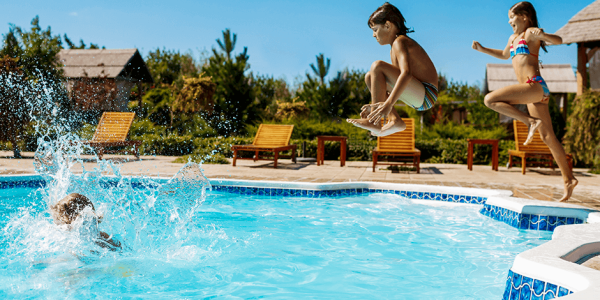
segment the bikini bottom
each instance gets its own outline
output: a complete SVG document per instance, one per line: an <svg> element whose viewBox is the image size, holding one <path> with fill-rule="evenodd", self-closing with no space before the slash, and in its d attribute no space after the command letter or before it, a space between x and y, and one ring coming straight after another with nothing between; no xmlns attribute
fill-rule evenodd
<svg viewBox="0 0 600 300"><path fill-rule="evenodd" d="M543 89L543 95L542 102L546 102L549 100L550 94L549 88L544 80L541 76L536 76L528 80L526 83L528 83L535 82L540 83Z"/></svg>

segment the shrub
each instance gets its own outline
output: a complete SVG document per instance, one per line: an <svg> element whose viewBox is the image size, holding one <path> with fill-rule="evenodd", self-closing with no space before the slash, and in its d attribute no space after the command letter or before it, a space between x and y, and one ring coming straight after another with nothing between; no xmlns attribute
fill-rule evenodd
<svg viewBox="0 0 600 300"><path fill-rule="evenodd" d="M456 140L472 138L473 139L502 139L508 137L509 135L508 131L502 126L495 127L488 129L478 129L471 126L455 124L452 121L445 124L437 123L427 128L423 128L423 132L419 129L416 130L416 135L417 139L429 140L441 138L444 139L451 139Z"/></svg>
<svg viewBox="0 0 600 300"><path fill-rule="evenodd" d="M573 106L573 111L568 120L568 127L566 135L564 137L566 153L572 153L575 159L589 165L595 165L594 169L600 169L599 161L600 163L600 153L598 153L598 146L600 143L600 93L589 91L577 97Z"/></svg>

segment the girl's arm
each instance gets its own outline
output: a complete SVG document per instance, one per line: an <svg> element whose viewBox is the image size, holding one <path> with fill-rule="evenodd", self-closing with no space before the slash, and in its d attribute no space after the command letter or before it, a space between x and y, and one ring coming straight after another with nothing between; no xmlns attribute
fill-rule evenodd
<svg viewBox="0 0 600 300"><path fill-rule="evenodd" d="M557 45L562 44L562 38L559 36L554 34L550 34L543 32L543 29L537 28L528 28L529 36L536 40L543 41L550 44Z"/></svg>
<svg viewBox="0 0 600 300"><path fill-rule="evenodd" d="M475 41L473 41L472 46L472 48L476 50L494 57L505 60L509 58L510 58L510 50L511 42L513 37L511 34L511 37L508 42L504 50L494 49L483 47L479 42Z"/></svg>
<svg viewBox="0 0 600 300"><path fill-rule="evenodd" d="M389 94L385 102L384 102L368 116L370 122L374 124L379 124L381 118L389 115L397 100L408 85L412 76L409 64L409 57L406 42L407 44L408 39L400 38L395 41L392 45L392 50L397 58L400 70L400 74L392 90Z"/></svg>

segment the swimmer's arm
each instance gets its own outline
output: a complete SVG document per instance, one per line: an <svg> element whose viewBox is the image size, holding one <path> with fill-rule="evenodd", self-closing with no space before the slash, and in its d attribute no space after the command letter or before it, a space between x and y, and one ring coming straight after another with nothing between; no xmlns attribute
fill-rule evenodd
<svg viewBox="0 0 600 300"><path fill-rule="evenodd" d="M487 48L482 46L479 42L475 41L473 41L472 46L472 48L478 51L500 59L506 60L506 59L510 58L510 49L511 41L513 40L514 36L512 34L506 46L503 50Z"/></svg>
<svg viewBox="0 0 600 300"><path fill-rule="evenodd" d="M544 32L543 29L537 28L529 28L528 31L531 37L537 40L544 41L549 44L558 45L562 44L562 39L560 36L553 34L549 34Z"/></svg>

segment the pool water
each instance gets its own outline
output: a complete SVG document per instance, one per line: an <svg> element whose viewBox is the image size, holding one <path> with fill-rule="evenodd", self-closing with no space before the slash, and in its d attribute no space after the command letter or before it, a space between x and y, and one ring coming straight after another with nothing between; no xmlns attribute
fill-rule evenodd
<svg viewBox="0 0 600 300"><path fill-rule="evenodd" d="M117 297L184 298L221 297L228 298L405 299L500 299L503 292L507 274L517 254L551 239L551 232L519 230L479 214L480 206L408 199L388 194L375 194L329 198L251 196L209 191L202 195L207 185L190 186L176 181L163 185L150 182L145 187L133 188L125 182L109 186L95 179L84 178L69 182L69 192L77 191L87 194L104 217L99 229L112 235L124 245L122 251L113 252L99 247L78 235L55 226L47 209L53 187L0 189L0 298L113 298Z"/></svg>

